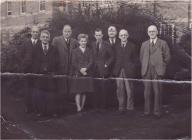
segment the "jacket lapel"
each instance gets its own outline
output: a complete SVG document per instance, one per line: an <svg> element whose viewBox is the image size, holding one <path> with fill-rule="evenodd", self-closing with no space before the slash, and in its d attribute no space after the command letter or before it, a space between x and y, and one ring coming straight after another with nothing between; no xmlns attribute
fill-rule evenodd
<svg viewBox="0 0 192 140"><path fill-rule="evenodd" d="M65 40L63 36L62 37L62 44L64 45L64 49L67 49L67 45Z"/></svg>
<svg viewBox="0 0 192 140"><path fill-rule="evenodd" d="M46 55L44 53L42 44L39 45L39 50L42 55Z"/></svg>
<svg viewBox="0 0 192 140"><path fill-rule="evenodd" d="M152 52L151 53L152 55L155 51L156 53L157 48L158 49L159 44L159 40L158 38L155 44ZM151 44L150 43L150 45L151 45Z"/></svg>
<svg viewBox="0 0 192 140"><path fill-rule="evenodd" d="M101 45L99 49L99 52L102 53L104 48L104 45L102 40Z"/></svg>

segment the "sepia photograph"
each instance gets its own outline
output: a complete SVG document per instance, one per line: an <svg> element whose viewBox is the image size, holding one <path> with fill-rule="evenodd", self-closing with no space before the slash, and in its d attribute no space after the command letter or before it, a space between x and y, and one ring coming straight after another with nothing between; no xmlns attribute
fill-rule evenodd
<svg viewBox="0 0 192 140"><path fill-rule="evenodd" d="M191 72L192 58L191 54L192 6L192 0L1 0L0 32L1 36L0 58L1 68L1 97L1 132L0 139L110 139L114 140L127 139L164 139L191 140Z"/></svg>

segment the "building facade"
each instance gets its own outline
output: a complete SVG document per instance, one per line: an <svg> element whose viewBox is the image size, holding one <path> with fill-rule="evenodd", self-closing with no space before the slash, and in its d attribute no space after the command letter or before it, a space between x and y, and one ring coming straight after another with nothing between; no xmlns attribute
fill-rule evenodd
<svg viewBox="0 0 192 140"><path fill-rule="evenodd" d="M50 19L54 16L54 12L58 10L65 13L73 13L77 8L81 8L82 12L86 13L85 9L89 6L90 8L90 17L92 12L98 8L104 9L108 9L110 8L114 10L116 6L117 7L122 3L126 5L131 4L137 4L141 6L141 8L146 9L157 16L161 15L163 19L169 23L172 27L177 29L177 36L181 36L187 28L191 27L192 20L191 15L191 11L189 11L191 8L191 0L165 0L161 1L153 0L120 0L122 1L116 0L54 0L21 0L17 1L9 0L5 0L0 3L1 5L1 43L5 42L11 38L14 34L25 27L28 27L34 25L38 25L43 26L47 24Z"/></svg>
<svg viewBox="0 0 192 140"><path fill-rule="evenodd" d="M19 31L25 27L29 27L33 25L37 25L42 26L46 25L48 20L52 18L52 10L53 12L52 6L52 2L47 0L36 0L32 1L26 0L14 1L10 1L6 0L6 1L1 2L1 43L4 43L12 37L15 33Z"/></svg>

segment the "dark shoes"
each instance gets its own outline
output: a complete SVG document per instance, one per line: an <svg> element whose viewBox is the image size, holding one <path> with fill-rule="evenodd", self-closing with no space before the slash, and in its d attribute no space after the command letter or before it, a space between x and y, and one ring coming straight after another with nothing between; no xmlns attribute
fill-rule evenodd
<svg viewBox="0 0 192 140"><path fill-rule="evenodd" d="M149 113L145 113L140 116L147 118L153 117L155 119L159 119L163 116L160 114L153 114L153 115Z"/></svg>
<svg viewBox="0 0 192 140"><path fill-rule="evenodd" d="M160 114L154 114L154 118L157 119L163 118L162 117L162 115Z"/></svg>
<svg viewBox="0 0 192 140"><path fill-rule="evenodd" d="M119 110L117 113L117 115L126 115L130 116L134 114L134 110Z"/></svg>

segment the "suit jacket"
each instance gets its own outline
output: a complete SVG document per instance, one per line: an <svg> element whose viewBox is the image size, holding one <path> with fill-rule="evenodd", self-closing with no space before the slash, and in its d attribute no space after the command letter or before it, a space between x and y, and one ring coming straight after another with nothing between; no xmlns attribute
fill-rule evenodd
<svg viewBox="0 0 192 140"><path fill-rule="evenodd" d="M93 53L94 63L95 76L100 77L104 77L109 76L110 72L109 74L109 69L112 64L113 60L114 60L114 56L112 51L112 47L111 49L110 44L104 41L101 42L100 48L98 54L97 51L96 41L94 42L93 42L91 46L92 46ZM107 65L107 67L104 66Z"/></svg>
<svg viewBox="0 0 192 140"><path fill-rule="evenodd" d="M109 39L109 38L105 41L108 42L112 49L115 54L115 50L117 46L120 42L120 41L117 37L115 43L113 44L111 44L110 40Z"/></svg>
<svg viewBox="0 0 192 140"><path fill-rule="evenodd" d="M166 42L165 41L158 38L156 43L155 44L155 50L151 55L150 52L150 40L148 40L142 43L142 45L140 51L141 70L141 73L143 77L146 73L148 68L149 62L150 61L155 68L156 71L159 76L163 76L165 74L166 68L167 65L170 59L170 53L169 48Z"/></svg>
<svg viewBox="0 0 192 140"><path fill-rule="evenodd" d="M33 62L35 57L34 50L35 52L36 47L40 44L40 40L37 40L37 42L34 46L32 43L31 38L30 39L26 39L23 43L21 47L22 47L21 50L20 61L21 59L21 66L22 70L20 71L27 73L31 73L32 71Z"/></svg>
<svg viewBox="0 0 192 140"><path fill-rule="evenodd" d="M84 76L80 73L80 69L83 68L87 68L87 72L90 77L92 69L93 63L93 58L91 49L87 48L86 49L84 53L81 51L79 47L75 49L72 52L72 75L79 76Z"/></svg>
<svg viewBox="0 0 192 140"><path fill-rule="evenodd" d="M55 73L57 69L57 61L58 55L56 49L52 46L50 44L47 52L48 53L44 53L41 42L36 48L34 52L35 55L33 65L32 67L33 73L42 74L55 74ZM56 89L56 83L55 79L54 79L49 76L48 77L44 76L45 77L37 77L33 78L34 88L34 89L54 92Z"/></svg>
<svg viewBox="0 0 192 140"><path fill-rule="evenodd" d="M49 44L49 47L47 53L45 54L42 47L42 46L41 42L36 48L34 52L35 55L33 63L32 69L34 73L43 74L56 73L58 66L58 54L57 50L53 46Z"/></svg>
<svg viewBox="0 0 192 140"><path fill-rule="evenodd" d="M120 74L121 69L124 69L126 77L129 78L135 78L136 74L136 64L138 59L137 50L136 52L136 47L132 42L128 41L125 47L121 47L121 43L118 44L116 48L116 59L113 72L114 76L119 76Z"/></svg>
<svg viewBox="0 0 192 140"><path fill-rule="evenodd" d="M70 72L71 64L71 60L72 50L78 46L78 44L77 40L76 40L72 38L70 40L70 44L68 48L67 45L67 44L63 36L58 36L53 39L52 44L56 49L58 52L59 63L58 64L58 69L57 73L60 74L69 74Z"/></svg>
<svg viewBox="0 0 192 140"><path fill-rule="evenodd" d="M115 43L113 44L111 44L110 39L109 41L109 37L106 41L110 46L110 47L112 50L113 56L114 58L112 63L109 67L110 75L114 74L113 73L113 70L116 59L116 49L118 45L120 42L120 41L117 37Z"/></svg>

